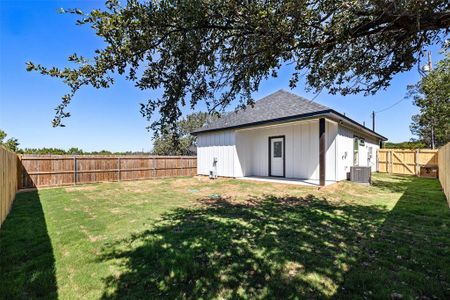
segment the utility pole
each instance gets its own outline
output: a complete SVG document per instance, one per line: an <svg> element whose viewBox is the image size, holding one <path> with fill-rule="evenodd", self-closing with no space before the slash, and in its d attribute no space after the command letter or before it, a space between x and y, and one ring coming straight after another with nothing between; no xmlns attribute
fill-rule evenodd
<svg viewBox="0 0 450 300"><path fill-rule="evenodd" d="M375 113L376 112L372 111L372 130L375 131Z"/></svg>
<svg viewBox="0 0 450 300"><path fill-rule="evenodd" d="M432 67L434 66L432 66L431 51L428 51L428 72L431 72L432 71Z"/></svg>

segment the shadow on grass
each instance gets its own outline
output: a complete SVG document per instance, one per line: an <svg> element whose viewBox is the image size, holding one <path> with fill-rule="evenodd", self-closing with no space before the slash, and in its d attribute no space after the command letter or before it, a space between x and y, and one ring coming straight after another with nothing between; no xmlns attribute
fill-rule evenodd
<svg viewBox="0 0 450 300"><path fill-rule="evenodd" d="M344 278L345 273L356 260L362 244L383 221L386 213L385 209L373 206L339 205L310 195L304 198L281 198L266 196L260 199L250 199L246 204L236 203L228 199L204 200L201 207L189 209L179 209L172 213L166 214L153 230L143 232L116 243L104 246L102 260L115 260L122 273L106 278L105 282L107 290L102 298L240 298L280 298L324 297L333 295Z"/></svg>
<svg viewBox="0 0 450 300"><path fill-rule="evenodd" d="M393 209L388 214L385 221L376 234L374 238L363 244L359 260L345 277L345 281L335 298L347 299L355 294L371 298L393 298L401 296L406 299L450 299L450 213L446 200L437 179L420 178L409 176L391 176L389 179L394 181L382 180L374 182L374 186L384 189L390 192L399 192L403 193Z"/></svg>
<svg viewBox="0 0 450 300"><path fill-rule="evenodd" d="M408 175L387 175L383 174L384 176L383 180L373 180L372 186L377 188L383 191L395 193L403 193L407 190L412 188L415 181L414 179L418 179L419 181L428 180L424 178L418 178Z"/></svg>
<svg viewBox="0 0 450 300"><path fill-rule="evenodd" d="M31 299L36 298L57 299L57 288L55 274L55 261L51 242L48 234L44 215L39 197L38 192L33 192L21 193L17 194L13 206L13 210L2 225L0 232L0 298L5 299Z"/></svg>
<svg viewBox="0 0 450 300"><path fill-rule="evenodd" d="M98 256L99 263L106 263L111 269L110 276L105 279L104 299L117 298L142 299L165 298L302 298L381 299L401 297L405 299L450 299L450 213L437 180L399 176L379 177L369 191L384 197L381 202L375 198L374 203L382 203L393 194L392 202L399 199L391 212L383 207L340 203L311 195L302 198L266 196L259 198L250 198L244 203L227 199L199 199L199 205L190 209L180 208L164 215L151 230L138 233L114 243L105 243ZM12 212L0 229L0 299L35 298L56 299L58 295L53 250L38 192L17 194ZM90 280L88 273L83 279Z"/></svg>

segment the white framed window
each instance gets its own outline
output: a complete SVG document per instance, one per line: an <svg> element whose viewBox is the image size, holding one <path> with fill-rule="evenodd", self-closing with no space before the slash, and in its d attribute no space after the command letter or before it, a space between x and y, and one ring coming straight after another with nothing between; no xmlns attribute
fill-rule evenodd
<svg viewBox="0 0 450 300"><path fill-rule="evenodd" d="M353 164L354 166L358 166L359 164L359 141L360 139L358 137L354 137L353 146Z"/></svg>

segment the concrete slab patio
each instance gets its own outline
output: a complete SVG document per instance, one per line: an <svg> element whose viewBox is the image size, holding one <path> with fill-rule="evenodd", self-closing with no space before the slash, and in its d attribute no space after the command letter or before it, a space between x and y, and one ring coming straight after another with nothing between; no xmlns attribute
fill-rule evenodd
<svg viewBox="0 0 450 300"><path fill-rule="evenodd" d="M238 177L237 179L241 180L260 181L274 183L289 184L298 185L311 186L315 186L319 187L320 185L319 180L309 179L288 178L284 178L280 177L280 178L261 176L247 176L245 177ZM325 185L326 186L336 183L336 181L327 181L326 180Z"/></svg>

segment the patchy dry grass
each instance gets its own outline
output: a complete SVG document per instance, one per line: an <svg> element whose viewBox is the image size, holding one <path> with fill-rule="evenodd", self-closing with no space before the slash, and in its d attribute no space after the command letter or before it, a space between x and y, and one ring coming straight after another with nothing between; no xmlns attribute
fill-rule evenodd
<svg viewBox="0 0 450 300"><path fill-rule="evenodd" d="M405 298L450 298L450 214L437 180L376 174L373 186L369 187L344 182L321 189L312 187L223 179L212 181L204 177L163 179L159 180L99 184L52 189L18 194L13 210L0 230L0 294L1 298L60 298L64 299L129 298L190 298L385 298L401 296Z"/></svg>

